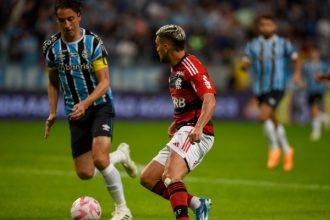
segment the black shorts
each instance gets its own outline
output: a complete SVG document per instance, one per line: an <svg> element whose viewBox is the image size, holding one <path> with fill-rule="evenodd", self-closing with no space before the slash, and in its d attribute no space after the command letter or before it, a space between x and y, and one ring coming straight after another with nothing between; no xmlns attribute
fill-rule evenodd
<svg viewBox="0 0 330 220"><path fill-rule="evenodd" d="M282 99L284 94L284 91L277 90L273 90L267 93L262 94L258 96L257 97L260 106L262 104L266 104L268 105L274 109L276 108Z"/></svg>
<svg viewBox="0 0 330 220"><path fill-rule="evenodd" d="M86 114L82 119L75 121L69 120L70 131L71 137L71 147L73 159L91 150L92 146L93 138L99 136L112 137L113 129L113 121L114 115L112 105L109 103L103 105L97 106L93 106L86 110Z"/></svg>
<svg viewBox="0 0 330 220"><path fill-rule="evenodd" d="M311 106L315 104L319 106L320 107L322 106L323 100L323 94L321 93L309 93L308 96L308 102L309 106Z"/></svg>

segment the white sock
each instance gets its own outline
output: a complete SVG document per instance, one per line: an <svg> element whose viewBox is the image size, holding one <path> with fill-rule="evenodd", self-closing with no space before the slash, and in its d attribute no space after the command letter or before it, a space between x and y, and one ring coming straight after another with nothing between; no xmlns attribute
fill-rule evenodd
<svg viewBox="0 0 330 220"><path fill-rule="evenodd" d="M196 210L201 204L200 199L199 201L199 197L193 196L189 204L189 208L193 209L191 210Z"/></svg>
<svg viewBox="0 0 330 220"><path fill-rule="evenodd" d="M321 130L322 122L322 116L320 115L312 119L312 133L315 134L320 134Z"/></svg>
<svg viewBox="0 0 330 220"><path fill-rule="evenodd" d="M116 208L121 209L127 209L126 203L124 195L123 187L120 174L113 164L110 163L108 167L101 171L102 174L104 178L106 185L107 188L115 203Z"/></svg>
<svg viewBox="0 0 330 220"><path fill-rule="evenodd" d="M322 124L327 125L328 122L329 124L329 118L327 114L323 112L320 112L320 117L319 115Z"/></svg>
<svg viewBox="0 0 330 220"><path fill-rule="evenodd" d="M115 151L109 154L110 163L114 165L116 165L118 163L124 162L126 160L126 156L122 151L118 150ZM94 171L94 176L98 176L100 173L100 172L96 167Z"/></svg>
<svg viewBox="0 0 330 220"><path fill-rule="evenodd" d="M285 130L283 126L284 125L279 124L277 127L276 131L279 143L281 144L284 154L287 154L289 152L290 146L287 139Z"/></svg>
<svg viewBox="0 0 330 220"><path fill-rule="evenodd" d="M269 140L269 143L270 149L275 149L279 147L276 134L275 126L272 120L269 119L264 122L264 131L266 135Z"/></svg>

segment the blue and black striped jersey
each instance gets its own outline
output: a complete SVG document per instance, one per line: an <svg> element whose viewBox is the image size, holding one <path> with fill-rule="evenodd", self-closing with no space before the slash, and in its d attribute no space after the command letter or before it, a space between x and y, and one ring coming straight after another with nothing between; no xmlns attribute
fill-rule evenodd
<svg viewBox="0 0 330 220"><path fill-rule="evenodd" d="M275 35L271 39L266 39L261 36L255 38L247 44L245 50L245 54L251 62L252 73L253 77L253 89L255 94L259 95L270 92L272 90L276 90L285 91L288 78L288 66L287 64L290 59L296 59L298 55L294 50L292 44L287 40L279 36Z"/></svg>
<svg viewBox="0 0 330 220"><path fill-rule="evenodd" d="M329 67L322 61L321 60L317 61L307 60L303 63L302 70L302 74L303 78L306 83L308 93L324 93L326 88L325 84L321 82L317 82L314 77L318 74L324 75L329 71L330 71Z"/></svg>
<svg viewBox="0 0 330 220"><path fill-rule="evenodd" d="M42 47L47 66L52 69L56 69L64 95L66 113L71 114L74 105L84 100L93 92L97 85L98 81L95 75L93 64L94 61L100 59L107 59L108 54L101 39L95 34L85 29L81 28L81 38L75 42L66 42L61 37L61 33L57 33L44 42ZM112 102L112 93L111 88L100 98L94 102L94 105L98 105L106 103Z"/></svg>

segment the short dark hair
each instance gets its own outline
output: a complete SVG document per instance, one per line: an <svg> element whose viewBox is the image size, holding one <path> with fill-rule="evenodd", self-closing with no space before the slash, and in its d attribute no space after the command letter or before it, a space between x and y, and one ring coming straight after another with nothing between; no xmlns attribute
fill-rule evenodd
<svg viewBox="0 0 330 220"><path fill-rule="evenodd" d="M262 15L258 17L257 21L259 22L264 19L269 20L275 21L275 19L273 15L265 14L267 15Z"/></svg>
<svg viewBox="0 0 330 220"><path fill-rule="evenodd" d="M176 50L183 50L185 45L186 35L184 31L180 26L172 24L167 24L169 25L165 25L158 29L157 33L156 31L156 36L158 36L161 38L169 39L173 44Z"/></svg>
<svg viewBox="0 0 330 220"><path fill-rule="evenodd" d="M82 13L81 12L81 8L82 4L81 0L56 0L55 7L55 15L57 15L57 10L61 8L66 8L71 9L78 14Z"/></svg>
<svg viewBox="0 0 330 220"><path fill-rule="evenodd" d="M317 43L315 42L313 42L312 44L311 42L310 49L315 50L319 50L320 49Z"/></svg>

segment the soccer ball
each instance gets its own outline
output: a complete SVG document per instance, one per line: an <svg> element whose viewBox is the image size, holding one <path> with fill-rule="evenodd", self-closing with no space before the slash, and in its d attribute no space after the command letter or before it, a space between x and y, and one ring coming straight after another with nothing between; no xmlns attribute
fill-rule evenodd
<svg viewBox="0 0 330 220"><path fill-rule="evenodd" d="M95 199L91 197L87 196L83 196L74 201L71 208L71 218L74 220L97 220L101 218L102 210L101 212L101 207L98 201Z"/></svg>

